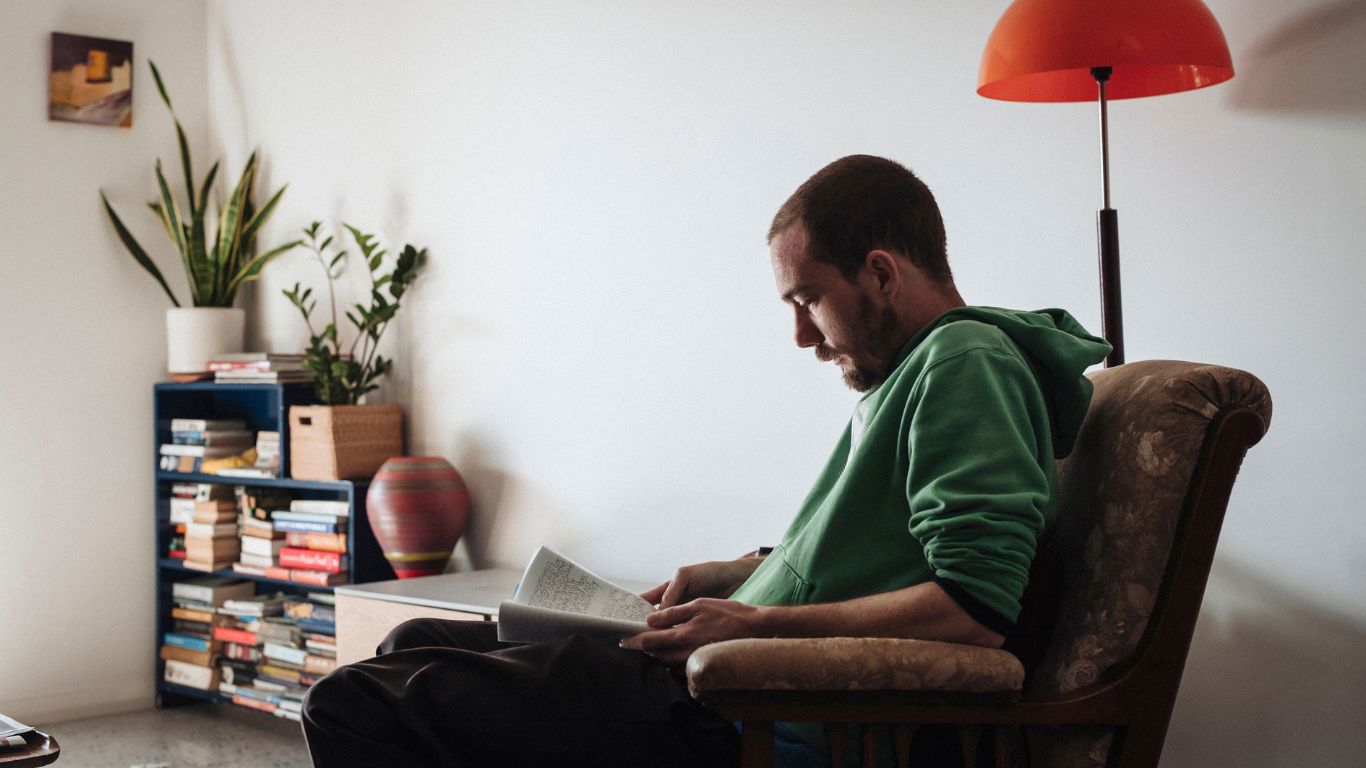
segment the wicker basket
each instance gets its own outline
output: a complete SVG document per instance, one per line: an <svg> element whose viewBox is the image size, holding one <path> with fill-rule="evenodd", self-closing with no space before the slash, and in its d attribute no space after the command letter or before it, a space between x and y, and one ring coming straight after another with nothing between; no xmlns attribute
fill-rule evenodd
<svg viewBox="0 0 1366 768"><path fill-rule="evenodd" d="M294 479L330 481L371 477L387 459L403 454L401 407L395 403L374 405L292 406L289 410L290 474Z"/></svg>

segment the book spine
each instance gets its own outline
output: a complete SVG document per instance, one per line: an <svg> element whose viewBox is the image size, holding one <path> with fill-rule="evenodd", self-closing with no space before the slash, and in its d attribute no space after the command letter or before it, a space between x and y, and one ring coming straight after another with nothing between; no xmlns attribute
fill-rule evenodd
<svg viewBox="0 0 1366 768"><path fill-rule="evenodd" d="M207 651L212 649L212 643L209 639L196 637L172 632L168 632L163 634L163 641L165 644L197 651Z"/></svg>
<svg viewBox="0 0 1366 768"><path fill-rule="evenodd" d="M322 586L330 586L347 582L343 574L336 574L323 571L297 569L289 570L289 580L306 584Z"/></svg>
<svg viewBox="0 0 1366 768"><path fill-rule="evenodd" d="M218 681L218 669L214 667L189 664L174 660L166 660L165 665L164 679L172 683L202 690L211 691L216 689Z"/></svg>
<svg viewBox="0 0 1366 768"><path fill-rule="evenodd" d="M274 524L274 530L288 532L321 533L334 533L338 532L338 524L333 524L301 521L283 520L276 520Z"/></svg>
<svg viewBox="0 0 1366 768"><path fill-rule="evenodd" d="M331 500L301 499L295 499L290 502L289 511L297 513L318 513L337 516L345 516L349 514L349 503L345 501Z"/></svg>
<svg viewBox="0 0 1366 768"><path fill-rule="evenodd" d="M299 548L285 547L279 551L279 565L293 569L318 570L330 573L339 573L347 567L347 558L340 553L319 551Z"/></svg>
<svg viewBox="0 0 1366 768"><path fill-rule="evenodd" d="M235 643L243 645L254 646L257 644L257 637L255 633L245 630L222 626L214 627L214 638L226 642Z"/></svg>
<svg viewBox="0 0 1366 768"><path fill-rule="evenodd" d="M340 523L348 517L345 513L338 514L327 512L276 511L272 513L272 518L276 521L310 522L334 524Z"/></svg>
<svg viewBox="0 0 1366 768"><path fill-rule="evenodd" d="M252 698L236 692L231 699L234 704L271 713L275 713L275 704L267 701Z"/></svg>
<svg viewBox="0 0 1366 768"><path fill-rule="evenodd" d="M173 645L162 645L160 651L160 658L168 661L172 660L200 666L208 666L213 663L214 655L211 650L197 651Z"/></svg>
<svg viewBox="0 0 1366 768"><path fill-rule="evenodd" d="M347 553L347 535L342 533L315 533L287 532L285 540L286 546L323 551L342 553Z"/></svg>
<svg viewBox="0 0 1366 768"><path fill-rule="evenodd" d="M308 657L305 650L267 641L264 646L262 652L267 658L274 659L297 665L303 665Z"/></svg>

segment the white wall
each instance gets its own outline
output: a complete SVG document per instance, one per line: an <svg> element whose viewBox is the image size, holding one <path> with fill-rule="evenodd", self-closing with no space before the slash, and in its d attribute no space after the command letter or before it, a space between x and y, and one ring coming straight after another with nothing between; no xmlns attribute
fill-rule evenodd
<svg viewBox="0 0 1366 768"><path fill-rule="evenodd" d="M151 705L153 693L154 621L151 436L151 385L165 374L164 309L170 305L163 292L123 251L103 213L97 191L104 191L167 271L178 261L144 205L155 190L152 164L156 156L178 169L173 128L156 94L145 60L157 60L194 148L205 154L205 11L203 2L6 0L0 12L0 230L4 237L0 268L0 323L6 367L0 397L0 585L0 711L31 723ZM128 129L47 121L48 42L53 31L134 41L134 124ZM167 280L185 296L179 271Z"/></svg>
<svg viewBox="0 0 1366 768"><path fill-rule="evenodd" d="M265 147L274 179L292 184L276 220L282 233L313 218L346 219L431 248L432 266L413 295L396 347L403 372L385 394L408 409L413 451L448 456L470 477L478 507L466 543L476 565L518 565L544 541L624 578L661 579L678 563L737 553L778 537L846 418L853 400L834 372L791 344L787 315L774 296L762 237L775 207L818 166L849 152L885 153L917 169L940 196L959 285L970 302L1029 307L1063 305L1097 328L1094 221L1100 191L1094 105L1004 105L974 95L978 56L1005 2L395 3L209 3L211 127L229 154ZM1366 423L1355 393L1366 387L1366 365L1342 341L1366 320L1360 296L1366 265L1357 224L1366 195L1365 3L1212 0L1233 49L1239 77L1217 89L1112 105L1114 201L1121 214L1129 358L1192 358L1243 367L1263 377L1276 399L1276 424L1249 457L1235 496L1164 764L1266 766L1353 764L1366 744L1366 593L1363 453L1356 440ZM271 269L256 311L258 339L283 350L304 338L277 288L315 275L299 256Z"/></svg>
<svg viewBox="0 0 1366 768"><path fill-rule="evenodd" d="M268 238L285 239L314 217L377 229L392 243L428 246L433 256L391 339L401 367L383 396L406 406L413 452L447 455L470 479L477 505L462 557L478 565L520 565L538 543L552 543L621 578L665 578L675 563L736 553L777 538L846 419L853 400L833 370L791 345L787 314L774 296L763 235L775 207L816 168L847 152L881 153L909 163L937 192L947 220L952 262L968 301L1013 306L1062 305L1096 328L1094 213L1099 198L1094 106L999 104L974 95L977 57L1005 2L567 3L273 2L209 0L206 26L209 140L233 167L259 145L269 184L290 183ZM1359 296L1366 268L1355 220L1366 199L1366 2L1209 0L1232 45L1239 76L1215 89L1112 105L1114 204L1121 212L1128 356L1207 360L1247 368L1266 380L1277 403L1271 434L1250 454L1234 498L1163 764L1349 765L1366 746L1366 642L1366 525L1361 524L1363 411L1355 402L1366 368L1344 343L1366 318ZM92 334L143 339L158 333L161 306L150 283L122 260L93 207L81 232L115 281L142 302L73 301ZM272 267L253 302L253 336L262 347L296 349L303 329L278 289L318 275L297 253ZM11 383L47 407L5 413L5 437L40 433L40 426L7 427L21 416L44 428L71 400L40 394L91 370L103 381L129 375L122 348L99 366L50 354L72 377ZM129 632L149 632L147 488L134 483L125 515L127 592L144 601ZM145 393L160 352L149 349L129 393L101 387L126 421L114 445L145 440ZM135 132L155 128L124 170L59 188L88 189L117 178L134 199L152 152L170 150L144 96ZM37 462L1 469L36 510L54 506ZM147 637L117 658L134 685L151 676ZM5 585L30 585L45 556L24 554L19 569L0 559ZM29 252L51 255L51 226L34 229ZM111 451L118 478L143 476L138 462ZM19 317L41 329L67 316L44 308ZM109 327L107 305L138 308L124 327ZM78 285L19 296L44 306ZM73 499L65 538L89 512ZM58 593L90 588L83 568ZM8 216L32 189L6 191ZM28 516L23 525L46 530L49 517ZM106 635L69 641L106 648ZM45 337L33 349L70 348Z"/></svg>

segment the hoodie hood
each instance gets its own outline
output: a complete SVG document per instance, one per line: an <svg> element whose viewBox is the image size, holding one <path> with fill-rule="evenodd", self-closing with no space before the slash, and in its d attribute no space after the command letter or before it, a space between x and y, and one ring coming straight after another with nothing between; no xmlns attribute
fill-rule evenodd
<svg viewBox="0 0 1366 768"><path fill-rule="evenodd" d="M920 331L903 352L904 357L936 329L955 322L973 321L997 327L1024 352L1048 402L1055 457L1064 458L1070 453L1090 403L1093 386L1084 373L1087 368L1103 361L1112 349L1110 343L1089 333L1066 311L1054 308L1031 311L1022 311L990 307L967 306L953 309L941 315Z"/></svg>

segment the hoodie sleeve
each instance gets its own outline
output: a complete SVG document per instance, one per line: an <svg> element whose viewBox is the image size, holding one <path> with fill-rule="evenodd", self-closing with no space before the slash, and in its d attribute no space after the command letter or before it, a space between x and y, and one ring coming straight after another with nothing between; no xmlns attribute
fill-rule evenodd
<svg viewBox="0 0 1366 768"><path fill-rule="evenodd" d="M927 366L916 385L904 425L909 465L906 491L910 507L909 531L923 547L936 581L974 620L1003 635L1018 618L1020 600L1050 503L1052 464L1047 407L1034 374L1023 358L994 346L962 349Z"/></svg>

